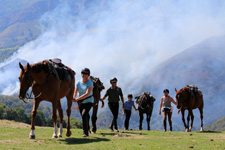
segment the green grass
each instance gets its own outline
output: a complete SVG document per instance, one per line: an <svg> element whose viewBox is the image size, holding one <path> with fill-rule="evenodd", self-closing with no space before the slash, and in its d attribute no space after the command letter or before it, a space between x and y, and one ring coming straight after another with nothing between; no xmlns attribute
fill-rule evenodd
<svg viewBox="0 0 225 150"><path fill-rule="evenodd" d="M53 139L51 137L53 132L53 128L43 127L36 127L35 133L36 135L36 139L32 140L28 138L30 130L30 126L26 124L13 122L13 121L0 120L0 149L55 149L53 150L62 149L99 149L211 149L225 149L225 132L193 132L189 133L181 132L174 132L152 131L126 131L125 130L123 134L121 129L120 133L115 133L108 130L98 130L96 134L92 134L87 138L82 138L82 129L72 129L72 136L68 138L65 135L66 128L64 129L63 138Z"/></svg>

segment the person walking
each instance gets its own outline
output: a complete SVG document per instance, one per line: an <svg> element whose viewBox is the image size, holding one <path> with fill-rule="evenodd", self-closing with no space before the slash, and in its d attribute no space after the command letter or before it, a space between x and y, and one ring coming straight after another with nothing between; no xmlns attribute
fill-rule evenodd
<svg viewBox="0 0 225 150"><path fill-rule="evenodd" d="M163 113L163 114L164 131L167 131L167 122L166 124L167 117L168 115L168 120L170 127L170 131L172 131L172 119L171 121L173 108L171 105L171 102L176 105L177 105L177 101L176 103L173 98L169 96L169 91L170 90L166 89L163 91L164 95L161 99L159 111L159 115L161 115L161 109Z"/></svg>
<svg viewBox="0 0 225 150"><path fill-rule="evenodd" d="M82 80L78 81L76 84L73 98L74 97L73 101L79 103L79 109L82 119L83 133L83 137L85 137L89 136L89 121L90 117L89 112L91 108L92 107L94 102L93 95L93 82L87 78L90 76L90 70L87 68L83 68L81 72ZM77 93L79 93L79 95L76 99Z"/></svg>
<svg viewBox="0 0 225 150"><path fill-rule="evenodd" d="M121 88L117 86L117 80L118 82L117 78L113 77L114 78L110 79L111 87L108 88L105 94L100 100L103 101L107 96L108 98L108 105L113 115L113 118L111 123L109 127L111 130L112 131L116 130L116 132L119 132L117 124L117 120L119 111L119 105L120 97L123 105L124 105L124 100L122 90ZM113 128L114 125L114 130Z"/></svg>
<svg viewBox="0 0 225 150"><path fill-rule="evenodd" d="M124 103L123 111L123 115L125 115L126 116L124 124L124 129L127 130L129 129L129 119L130 121L132 106L136 111L139 110L135 107L134 103L133 99L132 101L133 95L132 94L128 94L128 101L127 99Z"/></svg>

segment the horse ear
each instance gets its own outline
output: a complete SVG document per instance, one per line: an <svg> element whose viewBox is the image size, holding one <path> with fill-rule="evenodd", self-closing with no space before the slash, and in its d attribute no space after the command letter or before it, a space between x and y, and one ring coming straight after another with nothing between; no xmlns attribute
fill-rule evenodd
<svg viewBox="0 0 225 150"><path fill-rule="evenodd" d="M19 62L19 67L21 68L22 72L24 72L24 68L22 64Z"/></svg>
<svg viewBox="0 0 225 150"><path fill-rule="evenodd" d="M96 78L95 84L96 83L97 83L99 79L100 78Z"/></svg>
<svg viewBox="0 0 225 150"><path fill-rule="evenodd" d="M29 63L27 63L27 67L28 71L32 68L31 67Z"/></svg>
<svg viewBox="0 0 225 150"><path fill-rule="evenodd" d="M176 93L177 93L177 89L175 88Z"/></svg>

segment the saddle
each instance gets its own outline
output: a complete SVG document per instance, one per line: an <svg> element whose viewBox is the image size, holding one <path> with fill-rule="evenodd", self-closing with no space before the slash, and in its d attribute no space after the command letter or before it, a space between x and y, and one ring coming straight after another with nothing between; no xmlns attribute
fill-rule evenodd
<svg viewBox="0 0 225 150"><path fill-rule="evenodd" d="M51 59L47 60L48 67L50 71L50 75L51 74L55 75L57 79L62 81L67 80L69 79L69 75L73 80L75 73L75 71L74 71L70 68L69 67L64 65L61 61L62 60L57 58L55 59Z"/></svg>
<svg viewBox="0 0 225 150"><path fill-rule="evenodd" d="M199 88L194 85L188 85L186 86L191 94L192 95L197 96L195 97L202 95L202 93L200 89L197 89Z"/></svg>

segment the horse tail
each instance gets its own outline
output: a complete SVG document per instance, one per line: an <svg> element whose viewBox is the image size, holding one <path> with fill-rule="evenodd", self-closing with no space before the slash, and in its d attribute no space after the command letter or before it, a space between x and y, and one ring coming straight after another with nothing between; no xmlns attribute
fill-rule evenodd
<svg viewBox="0 0 225 150"><path fill-rule="evenodd" d="M81 104L79 103L81 102L77 102L77 106L76 107L72 107L77 111L78 111Z"/></svg>
<svg viewBox="0 0 225 150"><path fill-rule="evenodd" d="M177 113L179 114L181 110L180 108Z"/></svg>
<svg viewBox="0 0 225 150"><path fill-rule="evenodd" d="M101 101L102 103L100 108L102 109L104 107L104 103L105 102Z"/></svg>

